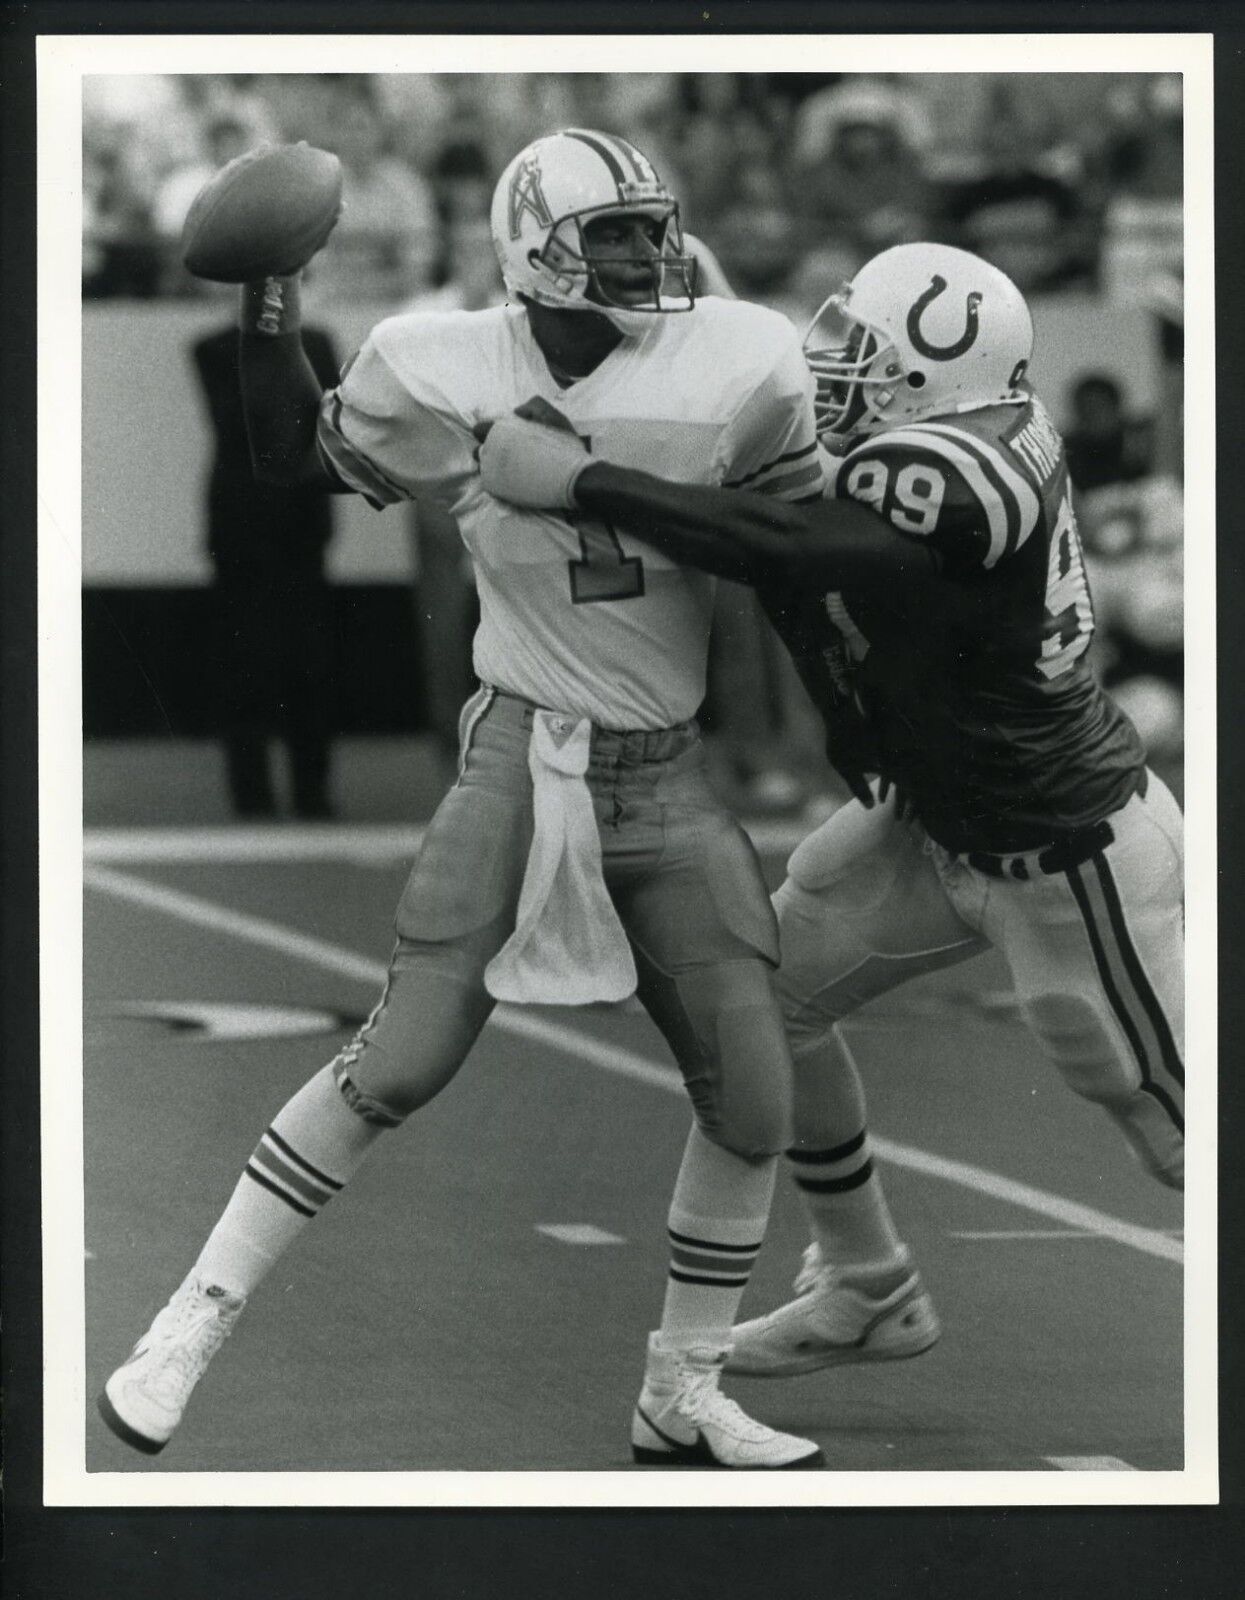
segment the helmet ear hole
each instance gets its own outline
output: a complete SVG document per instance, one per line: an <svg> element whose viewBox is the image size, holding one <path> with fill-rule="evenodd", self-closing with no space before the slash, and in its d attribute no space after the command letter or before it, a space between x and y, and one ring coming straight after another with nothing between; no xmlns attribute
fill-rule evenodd
<svg viewBox="0 0 1245 1600"><path fill-rule="evenodd" d="M924 373L920 371L915 371L908 374L906 380L909 387L918 390L924 387L926 382L926 377Z"/></svg>

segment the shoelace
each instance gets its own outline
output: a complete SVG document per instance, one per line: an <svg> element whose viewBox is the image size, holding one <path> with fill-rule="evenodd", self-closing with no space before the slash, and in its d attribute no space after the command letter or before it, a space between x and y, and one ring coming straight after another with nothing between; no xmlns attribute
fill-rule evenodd
<svg viewBox="0 0 1245 1600"><path fill-rule="evenodd" d="M803 1254L800 1269L793 1283L793 1287L798 1296L809 1292L816 1287L824 1264L821 1250L819 1244L815 1242L807 1247Z"/></svg>
<svg viewBox="0 0 1245 1600"><path fill-rule="evenodd" d="M189 1299L180 1306L165 1328L159 1330L159 1339L165 1346L164 1357L148 1378L148 1389L160 1400L173 1406L180 1405L207 1363L232 1330L232 1318L223 1317L215 1306L202 1306Z"/></svg>
<svg viewBox="0 0 1245 1600"><path fill-rule="evenodd" d="M721 1393L718 1386L719 1374L716 1368L707 1371L681 1364L679 1369L682 1386L677 1408L687 1421L697 1426L709 1424L723 1428L736 1437L749 1442L763 1442L773 1431L747 1415L733 1400Z"/></svg>

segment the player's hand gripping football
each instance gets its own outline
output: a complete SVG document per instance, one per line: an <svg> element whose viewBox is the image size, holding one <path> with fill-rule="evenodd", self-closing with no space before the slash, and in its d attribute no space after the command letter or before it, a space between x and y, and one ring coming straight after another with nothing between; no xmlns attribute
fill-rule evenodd
<svg viewBox="0 0 1245 1600"><path fill-rule="evenodd" d="M574 508L574 483L592 458L566 418L544 399L535 396L514 413L476 431L484 438L478 455L484 489L498 498L533 509L564 510Z"/></svg>

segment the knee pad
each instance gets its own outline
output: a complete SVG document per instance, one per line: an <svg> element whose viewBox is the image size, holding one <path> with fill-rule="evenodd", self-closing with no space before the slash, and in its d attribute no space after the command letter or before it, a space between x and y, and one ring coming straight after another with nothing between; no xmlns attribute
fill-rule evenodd
<svg viewBox="0 0 1245 1600"><path fill-rule="evenodd" d="M791 1058L768 967L757 959L715 965L650 984L646 1003L675 1055L700 1129L710 1141L747 1159L780 1154L791 1138Z"/></svg>
<svg viewBox="0 0 1245 1600"><path fill-rule="evenodd" d="M386 1128L393 1128L401 1125L409 1111L383 1104L380 1100L361 1089L350 1074L356 1057L344 1051L332 1064L336 1087L346 1105L364 1121Z"/></svg>
<svg viewBox="0 0 1245 1600"><path fill-rule="evenodd" d="M688 1087L700 1128L711 1141L747 1160L776 1156L789 1146L792 1136L792 1092L790 1059L776 1007L768 1000L765 1004L747 1005L723 1011L715 1029L714 1069L709 1077L688 1078Z"/></svg>

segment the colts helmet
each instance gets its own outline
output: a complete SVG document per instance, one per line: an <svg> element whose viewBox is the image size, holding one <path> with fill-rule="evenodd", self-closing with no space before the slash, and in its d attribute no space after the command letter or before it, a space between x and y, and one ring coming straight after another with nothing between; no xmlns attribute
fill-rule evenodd
<svg viewBox="0 0 1245 1600"><path fill-rule="evenodd" d="M571 127L537 139L514 157L499 179L491 206L491 231L508 292L551 308L596 310L626 334L643 332L653 314L693 309L696 260L684 253L678 205L646 157L628 142L616 136ZM651 272L652 303L613 300L601 282L583 229L592 219L610 214L643 215L663 224L659 244L640 264Z"/></svg>
<svg viewBox="0 0 1245 1600"><path fill-rule="evenodd" d="M818 432L842 439L928 416L965 411L1015 399L1032 353L1033 333L1030 312L1018 288L1004 273L972 253L936 243L911 243L889 248L868 262L818 310L804 337L805 356L816 380L815 408Z"/></svg>

